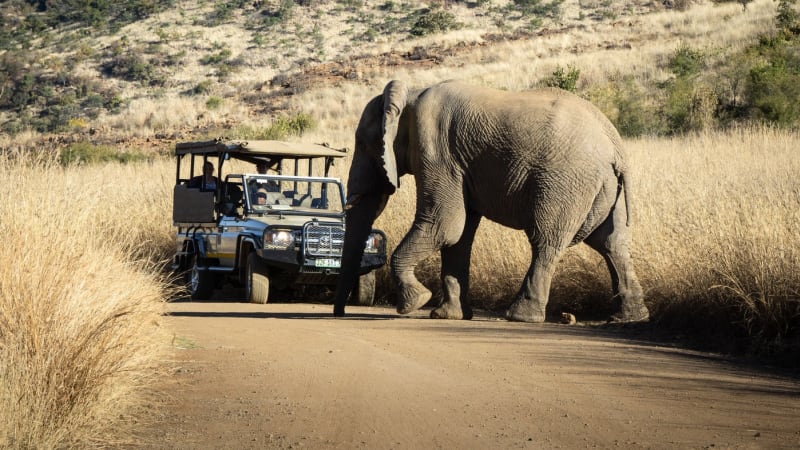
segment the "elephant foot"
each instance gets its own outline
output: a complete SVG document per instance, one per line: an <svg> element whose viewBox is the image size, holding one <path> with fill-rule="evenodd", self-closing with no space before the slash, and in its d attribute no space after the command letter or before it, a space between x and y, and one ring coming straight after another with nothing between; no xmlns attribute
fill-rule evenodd
<svg viewBox="0 0 800 450"><path fill-rule="evenodd" d="M470 320L474 317L471 308L453 305L453 304L446 303L432 311L430 317L433 319L466 320Z"/></svg>
<svg viewBox="0 0 800 450"><path fill-rule="evenodd" d="M644 322L648 321L650 316L648 308L642 303L636 305L631 307L623 307L621 311L610 318L609 322L620 323L625 323Z"/></svg>
<svg viewBox="0 0 800 450"><path fill-rule="evenodd" d="M334 317L344 317L345 315L345 307L342 305L336 305L335 304L333 313Z"/></svg>
<svg viewBox="0 0 800 450"><path fill-rule="evenodd" d="M397 311L400 314L407 314L420 308L426 304L430 299L432 295L431 292L420 283L416 283L401 290L398 296Z"/></svg>
<svg viewBox="0 0 800 450"><path fill-rule="evenodd" d="M544 309L534 306L533 302L525 300L518 300L509 307L506 313L506 320L512 321L538 323L544 322L545 318L545 314Z"/></svg>

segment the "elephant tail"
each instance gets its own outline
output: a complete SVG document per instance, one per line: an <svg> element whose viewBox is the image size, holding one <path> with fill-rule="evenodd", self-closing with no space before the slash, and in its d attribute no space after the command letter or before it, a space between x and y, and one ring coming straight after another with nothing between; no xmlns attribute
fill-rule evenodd
<svg viewBox="0 0 800 450"><path fill-rule="evenodd" d="M631 197L629 193L629 184L626 180L626 175L624 171L621 171L617 173L618 179L618 185L624 196L624 200L626 208L626 226L630 227L632 224L632 211Z"/></svg>

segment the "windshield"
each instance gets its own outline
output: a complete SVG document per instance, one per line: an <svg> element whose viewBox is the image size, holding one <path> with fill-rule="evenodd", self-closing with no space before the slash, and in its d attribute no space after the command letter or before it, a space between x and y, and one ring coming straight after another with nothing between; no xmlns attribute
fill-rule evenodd
<svg viewBox="0 0 800 450"><path fill-rule="evenodd" d="M261 213L267 213L271 211L325 212L339 214L343 212L342 189L338 180L327 178L305 178L269 175L251 175L246 177L247 193L247 206L250 211Z"/></svg>

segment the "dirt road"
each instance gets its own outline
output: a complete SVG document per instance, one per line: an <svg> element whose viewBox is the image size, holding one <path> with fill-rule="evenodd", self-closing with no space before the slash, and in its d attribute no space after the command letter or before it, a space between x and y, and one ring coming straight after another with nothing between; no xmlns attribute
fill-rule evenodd
<svg viewBox="0 0 800 450"><path fill-rule="evenodd" d="M621 447L626 448L795 448L800 447L800 382L736 365L714 356L633 340L624 333L580 326L511 323L483 316L471 321L435 321L426 318L427 310L405 318L386 308L351 308L347 319L332 319L330 305L177 302L169 305L172 314L166 320L175 333L176 360L173 378L163 386L164 400L142 448L206 448L477 449Z"/></svg>

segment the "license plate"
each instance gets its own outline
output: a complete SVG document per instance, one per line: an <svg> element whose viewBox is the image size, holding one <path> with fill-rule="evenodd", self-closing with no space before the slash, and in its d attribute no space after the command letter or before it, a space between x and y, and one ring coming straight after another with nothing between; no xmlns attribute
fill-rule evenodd
<svg viewBox="0 0 800 450"><path fill-rule="evenodd" d="M315 267L330 268L339 268L340 266L340 260L336 259L319 259L315 260Z"/></svg>

